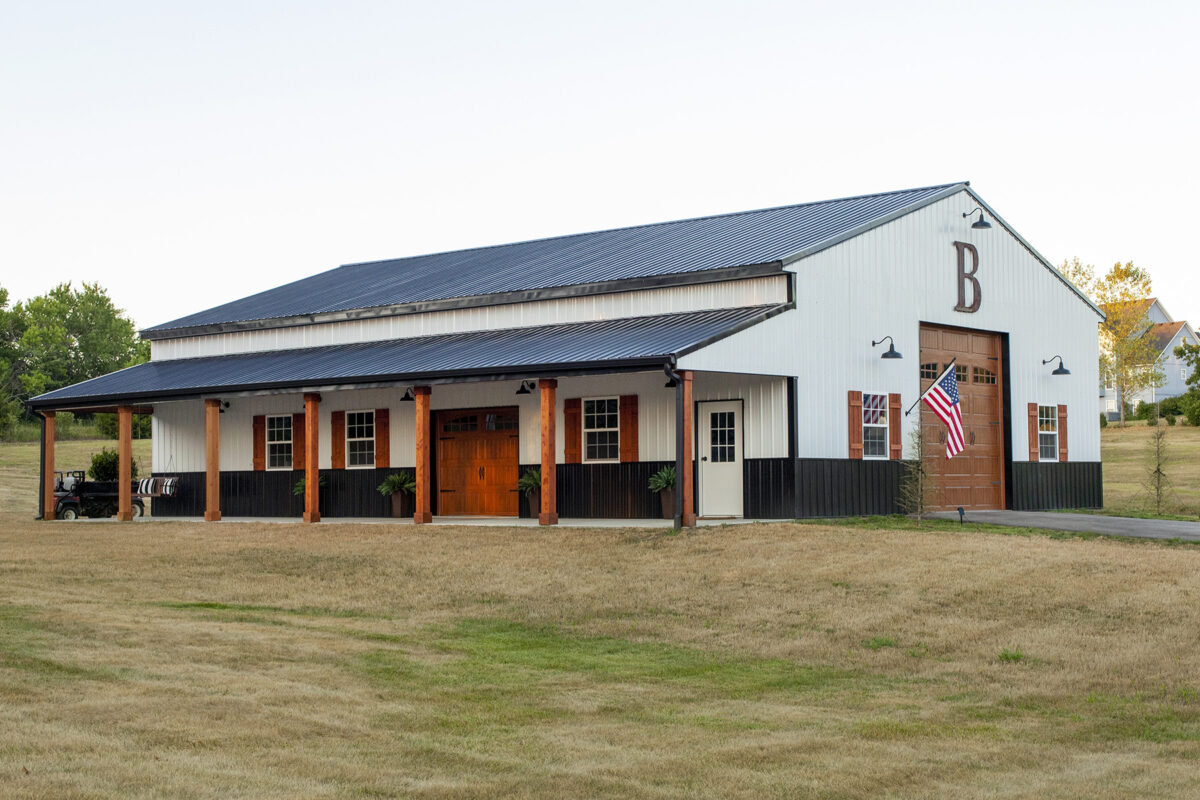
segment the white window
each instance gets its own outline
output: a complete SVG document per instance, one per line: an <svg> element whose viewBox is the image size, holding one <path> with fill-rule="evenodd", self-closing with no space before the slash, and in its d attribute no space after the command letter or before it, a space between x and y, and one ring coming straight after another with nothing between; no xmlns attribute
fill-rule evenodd
<svg viewBox="0 0 1200 800"><path fill-rule="evenodd" d="M862 409L863 419L863 459L888 459L888 407L886 394L868 394L864 393L862 397L863 405Z"/></svg>
<svg viewBox="0 0 1200 800"><path fill-rule="evenodd" d="M617 397L583 399L583 429L584 461L618 461L620 456L619 445L619 401Z"/></svg>
<svg viewBox="0 0 1200 800"><path fill-rule="evenodd" d="M347 467L352 468L363 468L374 467L375 463L374 420L374 411L352 411L346 413L346 445Z"/></svg>
<svg viewBox="0 0 1200 800"><path fill-rule="evenodd" d="M1058 412L1056 406L1038 406L1039 461L1058 461Z"/></svg>
<svg viewBox="0 0 1200 800"><path fill-rule="evenodd" d="M292 426L292 417L288 415L267 417L267 445L268 469L275 470L289 470L293 468Z"/></svg>

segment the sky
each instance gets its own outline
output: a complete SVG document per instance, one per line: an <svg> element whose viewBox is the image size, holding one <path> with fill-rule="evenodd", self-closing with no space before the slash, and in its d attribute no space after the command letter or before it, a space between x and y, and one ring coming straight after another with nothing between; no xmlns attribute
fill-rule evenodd
<svg viewBox="0 0 1200 800"><path fill-rule="evenodd" d="M16 301L41 294L60 282L97 282L144 328L343 264L965 180L1053 264L1075 256L1102 269L1128 259L1151 270L1155 291L1173 316L1200 325L1200 265L1197 250L1200 103L1196 102L1198 3L758 2L340 2L73 2L0 0L0 283Z"/></svg>

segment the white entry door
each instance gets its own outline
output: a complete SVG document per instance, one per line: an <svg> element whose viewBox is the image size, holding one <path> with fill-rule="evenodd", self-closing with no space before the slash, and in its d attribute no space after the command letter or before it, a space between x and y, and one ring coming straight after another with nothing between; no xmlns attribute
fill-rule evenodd
<svg viewBox="0 0 1200 800"><path fill-rule="evenodd" d="M698 463L699 515L707 517L741 517L743 513L743 456L742 401L700 402L698 408Z"/></svg>

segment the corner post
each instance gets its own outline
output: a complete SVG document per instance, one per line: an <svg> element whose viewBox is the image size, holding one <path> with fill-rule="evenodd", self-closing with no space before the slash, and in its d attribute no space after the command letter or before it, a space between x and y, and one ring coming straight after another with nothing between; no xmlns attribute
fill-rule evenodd
<svg viewBox="0 0 1200 800"><path fill-rule="evenodd" d="M321 396L317 393L304 393L305 411L305 487L303 521L313 523L320 521L319 504L319 407Z"/></svg>
<svg viewBox="0 0 1200 800"><path fill-rule="evenodd" d="M220 400L215 398L205 398L205 432L206 436L205 483L206 506L204 516L205 522L221 521L219 485L220 463L220 447L219 426Z"/></svg>
<svg viewBox="0 0 1200 800"><path fill-rule="evenodd" d="M415 441L416 487L414 523L421 524L432 522L431 505L431 484L430 463L431 421L430 416L431 386L415 386L414 390L415 404Z"/></svg>
<svg viewBox="0 0 1200 800"><path fill-rule="evenodd" d="M118 432L118 510L117 517L118 521L132 521L132 501L131 494L132 472L132 409L127 406L120 406L117 410Z"/></svg>
<svg viewBox="0 0 1200 800"><path fill-rule="evenodd" d="M553 525L558 523L558 516L556 508L556 393L557 381L553 379L540 379L538 383L540 392L541 474L539 525Z"/></svg>
<svg viewBox="0 0 1200 800"><path fill-rule="evenodd" d="M681 517L680 523L684 527L695 527L697 522L694 506L694 466L693 443L694 439L693 426L693 372L689 370L679 371L682 403L682 466L683 470L681 478L678 482L682 501L680 505Z"/></svg>
<svg viewBox="0 0 1200 800"><path fill-rule="evenodd" d="M43 440L44 462L42 477L42 501L43 509L42 520L52 520L56 519L55 476L55 411L44 411L43 416Z"/></svg>

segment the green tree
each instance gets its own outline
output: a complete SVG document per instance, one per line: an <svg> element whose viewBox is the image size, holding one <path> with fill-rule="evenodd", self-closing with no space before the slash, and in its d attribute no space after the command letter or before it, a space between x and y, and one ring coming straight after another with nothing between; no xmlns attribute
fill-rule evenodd
<svg viewBox="0 0 1200 800"><path fill-rule="evenodd" d="M15 310L9 308L9 295L6 289L0 286L0 438L8 435L21 410L18 371L19 351L18 344L22 334L23 326L22 316Z"/></svg>
<svg viewBox="0 0 1200 800"><path fill-rule="evenodd" d="M1174 349L1175 355L1181 358L1191 367L1192 371L1186 382L1189 387L1188 391L1179 399L1180 408L1187 417L1190 424L1200 426L1200 343L1193 344L1188 341Z"/></svg>
<svg viewBox="0 0 1200 800"><path fill-rule="evenodd" d="M1075 259L1063 263L1059 271L1102 308L1107 317L1100 324L1100 345L1099 364L1101 373L1116 390L1120 399L1120 425L1125 426L1125 402L1141 390L1161 385L1163 374L1156 363L1160 352L1144 334L1151 325L1147 314L1152 294L1152 281L1148 271L1135 266L1133 262L1117 263L1103 276L1097 277L1094 268Z"/></svg>

